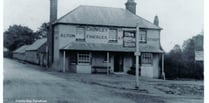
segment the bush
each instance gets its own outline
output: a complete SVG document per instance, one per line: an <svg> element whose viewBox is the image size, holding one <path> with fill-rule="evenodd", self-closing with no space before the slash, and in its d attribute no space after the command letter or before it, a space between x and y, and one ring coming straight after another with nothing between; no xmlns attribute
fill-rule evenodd
<svg viewBox="0 0 209 103"><path fill-rule="evenodd" d="M165 54L165 74L167 79L175 79L179 78L194 79L203 79L204 77L203 73L204 71L204 63L202 62L190 62L186 61L183 59L175 60L174 57L167 54L166 56Z"/></svg>
<svg viewBox="0 0 209 103"><path fill-rule="evenodd" d="M137 67L133 66L130 68L131 69L127 71L127 73L132 75L136 75L136 71L135 73L136 69L136 68ZM139 77L141 74L141 69L139 67Z"/></svg>
<svg viewBox="0 0 209 103"><path fill-rule="evenodd" d="M13 57L13 53L9 51L5 51L3 55L5 58L12 58Z"/></svg>

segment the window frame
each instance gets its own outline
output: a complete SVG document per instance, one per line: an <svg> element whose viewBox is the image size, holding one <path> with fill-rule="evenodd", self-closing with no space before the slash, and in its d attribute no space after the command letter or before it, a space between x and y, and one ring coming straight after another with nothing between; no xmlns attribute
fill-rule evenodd
<svg viewBox="0 0 209 103"><path fill-rule="evenodd" d="M143 29L140 29L139 34L139 39L140 43L147 43L147 30ZM145 36L144 40L142 40L142 30L144 32Z"/></svg>
<svg viewBox="0 0 209 103"><path fill-rule="evenodd" d="M118 30L115 28L111 28L109 29L108 40L109 43L114 43L118 42ZM111 35L110 37L111 33L110 35L112 29L113 30L114 30L116 34L115 33L115 38L114 41L111 37L110 39Z"/></svg>
<svg viewBox="0 0 209 103"><path fill-rule="evenodd" d="M76 41L85 41L86 37L85 38L86 34L85 27L81 26L77 26L76 29ZM79 32L78 31L81 27L83 30L83 38L77 38L77 35L81 35L77 33Z"/></svg>
<svg viewBox="0 0 209 103"><path fill-rule="evenodd" d="M153 65L153 54L151 53L142 53L141 58L141 64L144 65Z"/></svg>
<svg viewBox="0 0 209 103"><path fill-rule="evenodd" d="M86 65L91 64L91 53L89 52L79 52L81 53L77 53L77 64L85 64ZM83 60L82 61L82 59L83 59Z"/></svg>

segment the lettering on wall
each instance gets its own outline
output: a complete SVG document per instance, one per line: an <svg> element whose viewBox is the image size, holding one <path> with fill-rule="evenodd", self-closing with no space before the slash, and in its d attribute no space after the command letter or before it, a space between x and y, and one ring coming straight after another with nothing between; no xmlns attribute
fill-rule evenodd
<svg viewBox="0 0 209 103"><path fill-rule="evenodd" d="M87 26L85 27L86 33L85 31L86 35L85 33L86 37L85 35L86 39L94 39L103 40L108 39L109 29L110 28L100 27Z"/></svg>
<svg viewBox="0 0 209 103"><path fill-rule="evenodd" d="M106 27L102 27L86 26L81 26L84 28L85 32L84 34L85 38L86 39L90 39L88 40L93 39L104 40L108 40L109 38L109 34L110 36L109 32L110 28ZM59 37L60 36L62 38L76 38L77 36L77 34L75 33L67 32L65 33L60 33ZM124 36L120 35L117 34L117 40L123 39L123 37ZM120 32L120 33L124 31L120 28L115 30L117 30L117 33Z"/></svg>
<svg viewBox="0 0 209 103"><path fill-rule="evenodd" d="M136 45L137 44L133 41L126 41L122 44L124 44L124 47L135 47Z"/></svg>
<svg viewBox="0 0 209 103"><path fill-rule="evenodd" d="M143 47L143 49L155 49L156 47L152 45L146 45L141 47Z"/></svg>
<svg viewBox="0 0 209 103"><path fill-rule="evenodd" d="M69 37L70 38L75 38L75 34L69 34L65 33L67 34L63 33L59 36L65 38Z"/></svg>
<svg viewBox="0 0 209 103"><path fill-rule="evenodd" d="M90 31L101 32L108 32L108 28L102 27L97 27L89 26L84 27L86 28L86 31Z"/></svg>
<svg viewBox="0 0 209 103"><path fill-rule="evenodd" d="M161 40L158 38L147 38L148 41L156 41L154 42L159 41Z"/></svg>
<svg viewBox="0 0 209 103"><path fill-rule="evenodd" d="M133 31L124 31L123 35L124 39L123 37L124 40L123 45L124 43L124 47L135 47L136 46L135 43L136 45L135 40L135 32Z"/></svg>
<svg viewBox="0 0 209 103"><path fill-rule="evenodd" d="M95 39L107 39L108 37L104 35L97 35L93 34L95 35L88 34L87 36L86 34L86 38Z"/></svg>

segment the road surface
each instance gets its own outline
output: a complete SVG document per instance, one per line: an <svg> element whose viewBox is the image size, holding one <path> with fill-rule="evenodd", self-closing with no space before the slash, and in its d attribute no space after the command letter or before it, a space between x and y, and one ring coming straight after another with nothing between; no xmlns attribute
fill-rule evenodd
<svg viewBox="0 0 209 103"><path fill-rule="evenodd" d="M120 90L113 88L104 87L99 85L95 85L81 82L71 79L68 79L53 75L49 72L55 72L53 71L46 71L42 70L37 66L22 63L15 60L8 59L4 59L4 93L3 91L4 99L4 103L203 103L203 100L198 100L171 98L159 97L140 94L132 91L126 90Z"/></svg>

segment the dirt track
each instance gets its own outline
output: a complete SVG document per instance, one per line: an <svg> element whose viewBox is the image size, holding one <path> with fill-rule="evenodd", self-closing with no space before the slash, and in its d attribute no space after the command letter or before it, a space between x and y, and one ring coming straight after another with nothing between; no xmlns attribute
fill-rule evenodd
<svg viewBox="0 0 209 103"><path fill-rule="evenodd" d="M82 79L82 76L74 74L72 76L69 74L64 74L56 72L39 70L41 68L27 64L25 64L12 60L8 59L4 59L4 103L14 103L16 102L23 103L24 100L28 103L39 100L43 102L52 103L203 103L203 99L188 99L172 97L167 97L169 98L158 96L144 95L142 90L142 94L135 90L130 90L114 88L98 84L96 84L102 81L97 81L93 82L85 81L85 79Z"/></svg>

